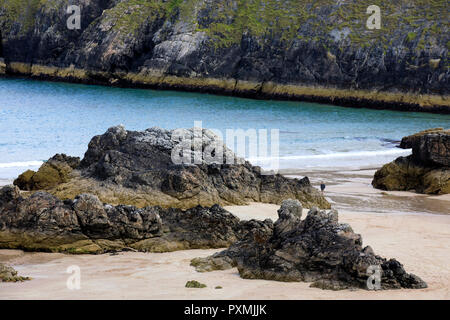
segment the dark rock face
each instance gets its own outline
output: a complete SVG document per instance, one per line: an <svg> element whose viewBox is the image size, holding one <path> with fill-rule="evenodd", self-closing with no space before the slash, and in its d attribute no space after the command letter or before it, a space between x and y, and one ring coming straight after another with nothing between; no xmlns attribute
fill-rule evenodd
<svg viewBox="0 0 450 320"><path fill-rule="evenodd" d="M101 203L95 195L81 194L73 200L62 201L45 192L37 192L27 198L22 197L16 186L5 186L0 191L0 248L14 248L38 251L57 251L73 253L98 253L128 249L144 251L160 252L194 248L211 248L226 247L240 238L242 228L238 219L217 205L211 208L198 207L183 211L176 209L163 209L159 207L148 207L141 209L126 205L113 206Z"/></svg>
<svg viewBox="0 0 450 320"><path fill-rule="evenodd" d="M412 148L412 155L407 157L400 157L390 163L385 165L375 173L372 185L376 188L387 190L398 190L402 191L413 190L420 193L433 194L443 194L450 193L450 130L446 130L440 128L423 131L407 137L403 138L400 146L403 148Z"/></svg>
<svg viewBox="0 0 450 320"><path fill-rule="evenodd" d="M445 129L443 128L431 128L433 129L428 129L411 135L409 136L403 137L399 146L400 148L407 149L412 149L414 144L417 144L421 137L422 136L426 134L433 133L441 133L445 131Z"/></svg>
<svg viewBox="0 0 450 320"><path fill-rule="evenodd" d="M18 73L37 77L120 85L130 85L220 92L230 94L264 97L299 98L358 106L388 107L429 111L435 108L448 112L449 104L438 95L449 95L448 52L448 28L445 1L438 0L424 4L419 2L379 4L383 15L382 32L367 29L366 3L356 0L342 2L330 1L257 0L228 2L223 0L213 1L188 0L180 1L137 1L75 0L70 3L81 6L81 30L70 30L65 26L68 18L66 2L30 0L27 14L21 14L21 2L17 0L2 0L0 4L0 24L7 73ZM422 101L406 100L395 94L411 92L437 95L438 99L414 97ZM374 90L383 93L378 95L363 91L358 96L349 91L336 95L335 88L346 90ZM413 18L414 24L399 18L398 12ZM332 90L324 94L312 89L318 86ZM396 102L382 97L389 92ZM273 23L273 16L278 17L277 24ZM299 90L289 86L304 88Z"/></svg>
<svg viewBox="0 0 450 320"><path fill-rule="evenodd" d="M86 153L79 166L71 174L74 178L64 180L45 189L61 199L72 198L81 193L94 193L104 202L116 204L127 204L139 206L158 205L165 207L192 208L198 205L206 206L236 204L244 204L250 201L273 203L281 203L282 199L293 198L298 199L306 207L318 206L324 208L329 208L329 204L317 189L312 187L307 177L300 179L289 179L277 174L265 175L261 173L261 169L235 156L223 143L220 139L209 130L197 131L193 129L168 130L153 128L138 132L125 130L122 126L109 128L105 134L93 137ZM180 137L187 138L194 143L181 153L190 160L195 160L198 156L202 156L196 164L190 161L186 164L174 164L172 156L184 142ZM24 178L28 172L21 175L14 183L29 191L31 183L24 183L30 180L34 182L36 176L48 166L54 166L55 160L46 162L31 179ZM207 153L216 155L223 153L222 162L207 158ZM56 161L60 167L62 162Z"/></svg>
<svg viewBox="0 0 450 320"><path fill-rule="evenodd" d="M440 133L431 134L427 134L420 137L417 142L413 144L413 157L416 162L424 164L430 166L443 166L450 167L450 130L447 130Z"/></svg>
<svg viewBox="0 0 450 320"><path fill-rule="evenodd" d="M283 203L279 211L279 219L272 225L269 221L261 222L248 232L243 239L233 244L229 249L204 259L194 259L191 264L201 271L219 270L237 266L240 276L247 279L262 279L282 281L300 281L313 282L312 286L327 289L368 288L368 279L371 274L370 268L380 268L380 289L407 288L425 288L426 284L421 279L414 275L406 273L401 264L394 259L387 260L376 255L369 246L363 247L361 236L354 233L350 225L338 223L338 213L333 210L328 212L311 209L305 219L301 220L297 213L299 206L295 207L290 203Z"/></svg>

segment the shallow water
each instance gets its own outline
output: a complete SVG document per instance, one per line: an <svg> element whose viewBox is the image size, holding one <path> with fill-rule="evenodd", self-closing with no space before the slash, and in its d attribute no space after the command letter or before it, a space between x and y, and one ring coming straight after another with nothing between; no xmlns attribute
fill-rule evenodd
<svg viewBox="0 0 450 320"><path fill-rule="evenodd" d="M181 127L194 127L194 121L202 121L203 127L219 129L225 134L225 129L280 129L280 167L288 168L378 166L410 152L395 148L396 142L404 136L430 127L450 127L450 115L399 112L349 108L301 102L265 101L183 92L114 88L99 86L48 82L20 79L0 78L0 180L13 178L28 167L33 168L56 153L65 153L77 156L83 155L92 136L103 133L108 127L123 123L127 129L140 130L155 126L171 129Z"/></svg>

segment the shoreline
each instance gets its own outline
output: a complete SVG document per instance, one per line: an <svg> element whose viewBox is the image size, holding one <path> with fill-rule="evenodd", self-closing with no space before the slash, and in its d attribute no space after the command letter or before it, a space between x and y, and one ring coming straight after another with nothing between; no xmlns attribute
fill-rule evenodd
<svg viewBox="0 0 450 320"><path fill-rule="evenodd" d="M58 82L89 84L114 87L195 92L262 100L301 101L355 108L364 108L395 111L424 112L440 114L450 114L450 96L401 92L378 92L374 90L346 89L298 84L282 84L270 82L259 82L234 79L200 78L190 78L166 75L160 73L114 73L92 70L77 69L73 67L64 68L17 62L10 62L6 64L5 73L0 73L0 77L21 77L29 79Z"/></svg>
<svg viewBox="0 0 450 320"><path fill-rule="evenodd" d="M450 194L440 195L432 195L416 193L413 191L386 191L373 188L371 184L375 171L380 168L371 166L369 167L315 168L295 169L281 169L279 173L289 178L299 178L308 177L313 187L319 189L322 182L326 183L325 198L338 210L347 210L351 212L380 213L389 213L394 211L398 214L427 215L450 215L448 208L450 205ZM0 179L0 187L13 183L14 179ZM379 204L381 200L385 204L381 206Z"/></svg>
<svg viewBox="0 0 450 320"><path fill-rule="evenodd" d="M376 213L385 214L393 213L397 215L400 214L425 216L434 215L439 215L450 216L450 194L438 195L432 195L416 193L413 191L386 191L373 188L371 184L375 171L380 168L347 168L343 170L317 170L303 171L302 174L308 176L313 186L319 188L322 182L326 183L325 195L327 199L338 211L343 210L354 212ZM291 171L288 177L299 177L299 172L296 173Z"/></svg>
<svg viewBox="0 0 450 320"><path fill-rule="evenodd" d="M338 209L340 222L350 224L355 232L362 234L364 245L370 245L376 253L387 258L395 258L403 263L406 271L416 274L428 283L428 288L418 290L408 289L375 291L357 290L332 291L309 287L310 283L302 282L280 282L264 280L248 280L240 278L236 268L199 274L190 264L190 260L197 257L206 257L223 249L187 250L164 253L121 252L117 254L85 255L71 255L58 253L26 252L19 250L0 250L0 261L10 264L23 276L31 276L33 280L20 283L0 283L0 299L169 299L173 300L184 299L190 300L203 299L275 299L394 299L450 299L450 257L447 253L450 242L450 214L413 213L414 206L402 210L401 202L416 203L416 209L422 204L416 200L429 199L433 202L442 202L441 209L450 207L450 195L438 196L429 196L406 192L389 192L389 196L383 195L381 190L362 188L361 184L366 184L372 170L337 171L332 177L329 172L325 196L333 201L332 206ZM225 208L241 219L277 219L278 204L252 203L246 206L229 206ZM70 275L65 272L70 265L78 265L81 269L81 290L69 290L66 286L67 279ZM183 287L188 280L196 280L208 285L203 289L191 289ZM321 178L316 170L311 178L315 186ZM379 201L393 195L393 208L388 201ZM366 210L353 206L354 201L362 203ZM305 208L302 219L307 215ZM355 201L354 194L359 194ZM223 286L220 290L213 288ZM350 181L355 179L363 181Z"/></svg>

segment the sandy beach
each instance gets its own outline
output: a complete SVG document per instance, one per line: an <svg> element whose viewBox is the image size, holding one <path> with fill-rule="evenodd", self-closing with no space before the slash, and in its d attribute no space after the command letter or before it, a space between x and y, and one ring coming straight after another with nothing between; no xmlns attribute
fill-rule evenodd
<svg viewBox="0 0 450 320"><path fill-rule="evenodd" d="M147 253L123 252L116 255L68 255L52 253L25 253L19 250L0 250L0 262L11 264L21 275L33 277L31 281L20 283L0 283L0 299L450 299L450 256L447 251L450 246L450 215L448 215L450 200L448 196L426 196L413 193L397 192L384 193L369 186L372 170L360 170L351 172L329 173L314 173L313 184L327 179L326 195L339 211L340 222L349 223L355 231L363 236L364 245L370 245L376 253L387 258L395 258L404 264L406 271L416 274L428 283L428 288L421 290L396 290L378 291L354 290L332 291L310 288L308 283L288 283L260 280L245 280L240 278L237 269L198 274L190 264L191 258L207 256L221 250L191 250L168 253ZM232 206L226 208L241 219L277 219L277 205L255 203L247 206ZM67 268L73 265L79 266L81 271L81 290L68 290L66 283L70 274L66 273ZM190 289L183 287L188 280L196 280L208 285L203 289ZM219 285L223 289L214 289Z"/></svg>

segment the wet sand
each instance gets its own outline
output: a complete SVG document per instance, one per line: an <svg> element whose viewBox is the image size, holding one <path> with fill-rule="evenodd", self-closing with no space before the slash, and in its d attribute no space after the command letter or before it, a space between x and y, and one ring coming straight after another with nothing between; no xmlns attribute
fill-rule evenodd
<svg viewBox="0 0 450 320"><path fill-rule="evenodd" d="M361 290L328 291L309 287L309 283L286 283L262 280L245 280L240 278L236 269L206 273L198 273L189 264L193 257L204 257L221 250L189 250L162 254L126 252L115 255L68 255L48 253L25 253L19 250L0 250L0 261L10 264L24 276L31 276L33 280L21 283L0 283L0 299L450 299L450 231L450 196L427 196L401 192L381 192L370 187L370 169L341 173L310 174L313 185L325 181L327 185L325 194L339 211L340 222L348 223L363 236L364 244L372 246L376 253L387 258L396 258L404 265L407 272L415 273L428 283L429 288L420 290L390 290L377 292ZM242 219L276 219L278 206L258 203L247 206L234 206L226 208ZM70 275L65 271L72 265L80 266L81 273L81 290L69 290L65 284ZM196 280L208 285L203 289L190 289L183 287L188 280ZM221 285L224 289L213 289Z"/></svg>
<svg viewBox="0 0 450 320"><path fill-rule="evenodd" d="M398 213L419 214L439 214L450 215L450 194L444 195L427 195L401 191L385 191L372 188L371 182L376 170L375 168L365 168L367 169L325 170L318 170L303 172L290 171L288 176L293 177L298 177L309 176L311 183L319 189L322 182L326 184L325 195L334 208L338 210L345 210L353 212L361 212L365 213L370 212L400 214Z"/></svg>

